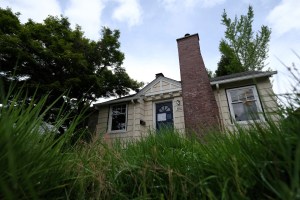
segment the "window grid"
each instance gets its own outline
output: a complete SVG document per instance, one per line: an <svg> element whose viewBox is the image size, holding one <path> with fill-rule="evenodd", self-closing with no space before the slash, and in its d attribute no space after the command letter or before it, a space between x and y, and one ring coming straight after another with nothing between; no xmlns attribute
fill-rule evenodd
<svg viewBox="0 0 300 200"><path fill-rule="evenodd" d="M115 105L111 107L110 122L110 131L113 132L119 132L126 131L127 121L127 106L126 104L122 104L120 105Z"/></svg>
<svg viewBox="0 0 300 200"><path fill-rule="evenodd" d="M257 92L255 86L246 86L248 87L244 87L233 89L231 89L227 90L227 94L229 103L230 113L233 120L239 123L246 123L250 121L260 120L264 120L263 114L259 114L263 111L262 110Z"/></svg>

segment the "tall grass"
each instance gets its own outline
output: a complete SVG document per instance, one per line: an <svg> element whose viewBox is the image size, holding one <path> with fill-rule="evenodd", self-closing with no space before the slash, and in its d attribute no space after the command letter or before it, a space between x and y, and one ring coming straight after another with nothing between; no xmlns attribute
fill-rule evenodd
<svg viewBox="0 0 300 200"><path fill-rule="evenodd" d="M94 140L89 143L79 141L71 143L72 135L77 134L76 124L85 116L80 115L74 120L71 126L62 137L56 138L54 133L40 133L39 128L42 122L45 112L42 108L47 97L38 102L32 101L29 105L25 104L18 105L3 98L0 119L0 199L146 199L300 199L300 116L295 103L291 108L283 108L280 112L281 119L277 122L268 119L264 125L257 123L246 129L239 127L234 131L225 133L213 132L207 133L205 137L200 140L196 137L185 137L174 130L163 130L158 134L152 131L149 136L137 142L128 142L125 149L122 143L107 144L101 140ZM58 127L68 117L68 113L62 109L60 119L56 122ZM15 100L19 99L21 93L14 93ZM294 102L299 102L299 96L293 95Z"/></svg>
<svg viewBox="0 0 300 200"><path fill-rule="evenodd" d="M300 199L300 133L299 96L292 94L293 98L292 107L282 107L278 112L280 120L275 122L269 117L264 124L255 123L246 129L239 127L234 131L224 133L214 132L207 133L203 140L199 141L197 137L187 138L175 131L165 130L159 134L151 133L149 137L143 138L138 142L128 143L125 150L119 143L110 148L100 141L83 147L88 156L93 159L86 167L94 172L98 178L94 179L98 184L94 189L98 190L97 198L102 199Z"/></svg>
<svg viewBox="0 0 300 200"><path fill-rule="evenodd" d="M211 133L205 139L205 143L200 142L196 139L185 138L175 132L167 132L157 135L153 135L137 143L129 144L126 150L117 150L113 148L105 154L101 172L104 176L101 181L106 184L101 186L108 188L101 198L116 199L132 199L136 198L147 199L268 199L294 199L299 198L299 180L300 138L297 132L286 132L287 125L278 126L272 123L268 128L263 128L258 125L249 131L240 130L226 135L218 133Z"/></svg>
<svg viewBox="0 0 300 200"><path fill-rule="evenodd" d="M47 96L37 102L33 97L29 103L24 101L24 95L21 90L17 91L11 90L5 96L1 95L2 108L0 106L0 195L0 199L41 199L46 198L55 199L57 198L77 196L72 190L77 187L76 180L77 175L70 170L71 166L74 165L76 157L72 151L70 143L70 137L76 133L74 129L82 116L78 116L71 125L65 134L57 139L57 130L59 126L68 118L68 113L61 110L61 117L56 121L57 129L40 130L43 125L43 116L48 112L51 107L44 109L44 106ZM0 93L4 94L3 89ZM8 98L13 96L13 99Z"/></svg>

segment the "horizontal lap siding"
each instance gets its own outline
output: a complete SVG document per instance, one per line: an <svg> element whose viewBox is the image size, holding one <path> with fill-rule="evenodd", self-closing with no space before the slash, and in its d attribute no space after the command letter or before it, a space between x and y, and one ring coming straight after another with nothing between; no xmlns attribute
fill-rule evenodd
<svg viewBox="0 0 300 200"><path fill-rule="evenodd" d="M107 107L100 107L99 109L98 122L96 127L97 133L98 134L102 134L106 133L108 129L107 130L108 118L109 106L105 106Z"/></svg>
<svg viewBox="0 0 300 200"><path fill-rule="evenodd" d="M135 104L136 108L135 109L135 118L134 133L134 137L141 137L145 135L146 131L147 124L145 125L141 125L140 122L142 119L145 123L144 114L145 116L144 103L141 99L139 102L140 103Z"/></svg>
<svg viewBox="0 0 300 200"><path fill-rule="evenodd" d="M147 126L148 130L153 130L154 126L153 128L153 103L152 101L148 101L144 103L144 110L145 114L144 119L146 123L146 128Z"/></svg>
<svg viewBox="0 0 300 200"><path fill-rule="evenodd" d="M230 113L228 105L227 97L226 96L226 92L224 88L220 88L219 90L219 94L216 90L214 90L214 94L216 99L219 110L220 116L220 120L222 124L223 122L224 128L226 128L232 124L231 122Z"/></svg>
<svg viewBox="0 0 300 200"><path fill-rule="evenodd" d="M277 98L274 93L272 87L271 82L270 84L269 80L266 80L260 84L257 85L258 91L262 104L263 109L267 118L270 118L277 121L279 116L277 115L278 109Z"/></svg>
<svg viewBox="0 0 300 200"><path fill-rule="evenodd" d="M173 100L173 105L174 121L174 128L178 130L179 132L184 133L185 126L184 121L183 103L182 97L175 97ZM177 101L181 102L180 103L180 105L177 105Z"/></svg>

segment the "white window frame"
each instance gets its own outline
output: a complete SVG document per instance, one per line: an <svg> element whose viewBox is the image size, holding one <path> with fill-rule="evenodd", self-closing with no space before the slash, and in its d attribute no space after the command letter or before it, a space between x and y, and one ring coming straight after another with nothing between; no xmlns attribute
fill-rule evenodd
<svg viewBox="0 0 300 200"><path fill-rule="evenodd" d="M123 133L127 131L127 127L128 123L127 119L128 115L128 105L125 103L121 103L123 104L119 104L111 105L109 111L109 116L108 131L111 133ZM112 130L112 118L113 112L112 114L113 108L113 107L120 106L121 106L124 105L126 106L125 121L125 129L119 130Z"/></svg>
<svg viewBox="0 0 300 200"><path fill-rule="evenodd" d="M261 103L259 96L257 92L257 89L255 85L252 85L248 86L240 87L229 89L226 90L227 97L229 108L230 113L231 117L233 123L246 124L253 122L261 121L265 121L265 120ZM242 90L243 89L252 89L254 97L254 100L250 100L255 102L258 113L258 115L259 119L253 120L236 121L235 116L234 110L232 104L232 98L230 92L238 90Z"/></svg>

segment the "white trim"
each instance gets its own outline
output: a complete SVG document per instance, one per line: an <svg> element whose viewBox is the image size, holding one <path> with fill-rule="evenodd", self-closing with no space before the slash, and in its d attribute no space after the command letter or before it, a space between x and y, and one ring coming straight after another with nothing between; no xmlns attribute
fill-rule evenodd
<svg viewBox="0 0 300 200"><path fill-rule="evenodd" d="M222 84L233 82L245 80L257 78L269 76L271 76L278 73L276 72L278 71L272 71L270 72L266 72L258 74L254 74L245 76L237 77L223 80L215 81L210 82L211 85Z"/></svg>
<svg viewBox="0 0 300 200"><path fill-rule="evenodd" d="M264 115L263 114L263 110L261 104L261 102L259 96L257 92L257 89L255 85L251 85L249 86L239 87L230 89L226 89L226 93L228 102L229 109L232 121L233 121L233 123L243 124L247 124L255 121L265 121ZM255 99L253 101L255 102L258 112L259 119L257 120L238 121L235 120L235 114L232 105L232 98L230 92L233 91L237 90L246 89L246 88L250 88L253 90L253 94Z"/></svg>
<svg viewBox="0 0 300 200"><path fill-rule="evenodd" d="M141 95L145 94L148 89L151 88L151 94L152 92L152 87L156 84L161 81L165 81L170 83L171 84L172 84L181 88L181 83L178 81L165 77L159 76L161 77L159 77L155 79L147 85L137 93L137 95Z"/></svg>
<svg viewBox="0 0 300 200"><path fill-rule="evenodd" d="M97 109L97 107L99 107L107 105L111 105L114 104L112 105L119 104L127 104L124 102L129 102L134 100L138 100L139 98L139 96L136 95L129 97L124 97L120 99L115 99L104 102L99 103L95 104L92 105Z"/></svg>
<svg viewBox="0 0 300 200"><path fill-rule="evenodd" d="M134 101L132 101L133 109L133 130L134 134L136 130L136 103L135 105ZM126 124L126 131L127 129L127 122ZM126 114L127 116L128 111ZM127 107L126 110L127 112Z"/></svg>
<svg viewBox="0 0 300 200"><path fill-rule="evenodd" d="M150 93L145 94L146 97L150 96L161 95L168 93L177 92L177 91L181 91L181 88L174 88L176 89L171 89L163 91L156 92Z"/></svg>
<svg viewBox="0 0 300 200"><path fill-rule="evenodd" d="M123 133L127 132L128 120L128 107L129 107L127 103L122 103L118 104L115 104L110 106L109 109L109 113L108 128L108 132L111 133ZM125 130L111 130L112 122L112 107L117 106L122 106L120 105L124 105L126 106L125 121Z"/></svg>
<svg viewBox="0 0 300 200"><path fill-rule="evenodd" d="M162 80L160 80L160 90L159 90L161 93L162 89Z"/></svg>

